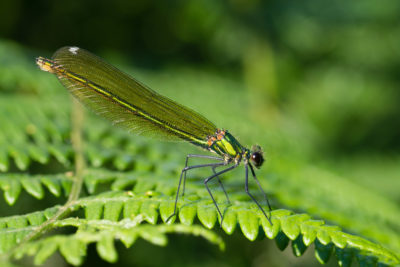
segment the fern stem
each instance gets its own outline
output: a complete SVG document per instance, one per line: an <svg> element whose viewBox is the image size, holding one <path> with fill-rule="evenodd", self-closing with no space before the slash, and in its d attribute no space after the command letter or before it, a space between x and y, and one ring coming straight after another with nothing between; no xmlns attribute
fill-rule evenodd
<svg viewBox="0 0 400 267"><path fill-rule="evenodd" d="M83 174L85 166L85 162L83 154L82 127L83 128L84 113L82 105L78 101L74 99L73 101L72 116L72 128L71 137L73 149L75 153L75 172L74 179L70 194L69 193L68 203L72 202L78 199L82 188L83 178Z"/></svg>
<svg viewBox="0 0 400 267"><path fill-rule="evenodd" d="M76 201L79 197L82 188L83 180L83 174L85 167L85 162L83 154L83 146L82 133L84 114L83 107L78 101L74 99L73 101L71 121L72 125L71 138L73 149L75 153L75 174L73 178L73 182L70 194L69 193L68 201L58 210L56 214L38 227L34 231L29 234L20 242L18 246L9 251L10 252L3 256L7 258L14 254L18 249L21 246L28 242L37 238L42 235L47 231L53 228L53 224L58 220L64 217L72 211Z"/></svg>

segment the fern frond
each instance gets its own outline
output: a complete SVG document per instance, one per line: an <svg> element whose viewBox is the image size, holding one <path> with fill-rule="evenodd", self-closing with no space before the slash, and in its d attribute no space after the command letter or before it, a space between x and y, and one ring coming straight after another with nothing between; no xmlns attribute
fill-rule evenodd
<svg viewBox="0 0 400 267"><path fill-rule="evenodd" d="M142 139L114 129L107 124L89 116L84 131L85 144L83 152L90 167L82 175L86 196L67 204L20 216L4 217L0 218L0 256L11 255L18 256L35 254L35 262L42 262L57 250L72 264L81 264L88 244L96 243L100 257L112 263L116 258L113 243L115 239L130 245L142 232L158 236L159 244L164 244L166 232L199 232L208 239L221 246L221 241L210 229L218 227L218 218L215 208L201 182L189 181L186 186L186 195L179 200L176 220L182 224L168 225L161 224L172 214L177 183L187 150L180 152L178 144L165 144ZM224 213L223 229L228 235L240 230L248 240L266 237L274 240L281 250L291 245L294 255L301 256L309 246L314 245L316 256L320 262L327 262L334 252L341 266L349 266L353 259L366 266L399 264L400 250L400 212L397 204L376 193L354 184L339 176L298 160L280 158L279 154L269 158L265 168L257 172L257 176L270 197L275 207L287 207L296 211L280 209L272 212L273 227L269 225L256 207L244 192L242 171L223 176L232 203L229 207L225 202L225 195L217 188L211 188ZM37 199L42 199L48 191L56 197L68 195L74 180L73 151L71 144L70 113L64 89L54 89L59 86L56 81L45 75L34 71L35 67L26 60L14 60L23 57L17 50L7 49L7 53L0 53L2 58L10 56L12 64L5 67L0 64L0 112L7 115L0 118L0 183L6 202L10 205L14 204L23 190ZM73 234L57 234L34 241L29 237L47 224L48 230L73 226L77 231ZM218 87L223 98L235 84L219 79ZM266 144L273 142L264 136L265 129L260 129L258 142ZM191 172L190 177L201 178L207 176L209 170ZM324 219L347 229L325 225L324 221L318 219ZM237 103L242 103L242 95L236 90ZM256 188L250 188L257 198L261 198ZM63 219L56 216L61 210L65 211ZM233 122L239 119L235 116L227 116ZM121 225L131 224L132 228L126 229ZM256 130L249 127L250 137ZM143 224L134 224L138 217ZM157 242L147 236L150 242ZM70 250L74 244L77 250ZM4 48L0 41L0 51ZM204 227L196 226L200 222Z"/></svg>
<svg viewBox="0 0 400 267"><path fill-rule="evenodd" d="M0 117L0 123L2 127L0 134L0 171L4 172L9 170L13 162L18 170L25 171L35 162L42 164L47 164L52 156L65 166L69 167L72 154L72 149L67 143L69 139L69 131L67 110L67 106L62 104L58 106L56 103L43 99L43 103L37 98L29 96L2 96L0 99L0 113L10 115Z"/></svg>
<svg viewBox="0 0 400 267"><path fill-rule="evenodd" d="M228 207L224 202L224 196L222 191L213 192L225 211L222 227L226 233L231 234L239 227L243 235L251 241L263 235L259 225L270 239L276 238L279 248L285 248L291 239L295 255L301 255L307 247L314 243L317 251L317 257L322 263L329 258L321 252L330 247L330 253L334 250L343 256L365 254L377 259L382 262L396 262L397 256L392 252L364 239L344 233L339 228L325 226L323 221L314 221L307 214L298 215L286 210L273 210L272 215L274 225L272 229L266 224L257 207L249 201L240 187L229 192L233 205ZM87 169L84 178L84 182L87 192L94 195L90 197L80 199L76 202L74 210L82 208L85 212L85 218L92 220L102 220L117 221L121 218L132 219L137 216L142 216L145 221L151 224L156 224L160 217L164 222L173 212L174 199L170 197L175 193L177 178L176 172L171 172L162 179L148 172L119 172L102 169ZM185 225L193 225L197 220L210 230L218 224L218 217L213 204L204 189L190 181L187 185L187 196L181 199L178 204L179 211L178 216L180 222ZM71 178L69 173L61 175L46 175L26 177L22 179L36 179L54 187L59 189L54 191L60 194L60 189L67 190L71 185ZM292 197L292 201L299 196L294 194L295 187L288 186L280 190L286 190L285 195L279 191L275 193L280 201L295 206L288 197ZM318 211L317 207L322 204L312 202L313 196L303 196L302 207L307 207L308 203L313 203L313 209ZM101 184L108 184L114 191L96 195L97 189ZM28 188L32 183L37 189L37 182L23 184L22 181L19 188ZM334 184L335 180L328 181L319 176L323 185L329 182ZM19 183L19 179L8 177L7 179L15 184ZM370 201L377 201L377 196L369 195ZM381 236L387 235L386 229L382 228ZM301 177L301 172L296 169L296 177ZM358 219L355 213L353 217L353 224ZM347 188L355 192L362 189L351 188ZM313 186L319 186L318 182L314 181ZM372 226L368 234L374 233ZM397 236L394 234L391 239L396 240ZM330 180L338 178L329 176ZM298 195L303 191L297 190ZM308 180L314 176L307 176ZM267 180L274 182L274 178ZM327 211L323 211L328 218ZM133 191L120 191L129 189ZM16 189L10 188L11 192ZM33 192L39 191L30 189ZM300 238L304 244L300 243Z"/></svg>
<svg viewBox="0 0 400 267"><path fill-rule="evenodd" d="M100 256L106 260L114 261L116 256L109 242L115 239L121 239L128 248L132 243L126 240L134 240L136 235L149 238L147 230L164 232L169 228L173 232L187 231L191 232L206 231L193 225L195 217L207 228L215 227L217 220L216 212L211 203L207 204L203 201L196 203L181 203L179 218L183 224L173 225L156 225L159 216L165 221L173 209L173 202L169 201L167 197L161 194L157 195L146 192L139 194L115 191L80 199L70 206L68 210L76 212L84 210L84 218L69 217L63 220L57 220L50 224L52 228L71 226L77 227L78 231L71 236L55 236L34 242L22 243L25 248L16 250L21 254L32 253L45 256L40 256L37 260L41 262L52 253L46 254L51 246L53 253L58 247L62 253L71 264L80 264L84 254L79 257L74 251L70 251L71 242L79 248L85 247L91 242L100 242L100 246L110 247L111 254L105 253L103 249L98 249ZM322 263L327 262L334 251L341 266L347 266L354 258L361 263L371 261L391 265L400 264L399 258L394 253L361 237L346 233L336 226L328 226L321 220L314 220L307 214L297 214L288 210L275 210L271 213L273 226L271 226L260 211L255 206L244 203L238 203L226 209L226 217L221 227L227 234L232 234L238 226L245 237L251 240L265 236L276 241L278 247L283 250L288 246L290 241L293 251L296 256L302 255L308 246L315 244L316 258ZM28 235L57 212L60 206L51 209L22 216L16 216L4 218L0 221L0 247L3 253L8 251L17 245ZM215 243L222 247L221 240L209 232L203 232ZM140 226L149 228L137 228L135 222L138 218L151 224Z"/></svg>
<svg viewBox="0 0 400 267"><path fill-rule="evenodd" d="M283 159L278 161L274 160L270 161L269 169L270 173L265 173L269 178L264 180L274 189L274 193L281 203L288 206L306 211L313 215L333 222L349 230L360 234L382 243L396 251L400 251L400 235L398 234L400 230L400 210L397 204L384 197L359 186L337 175L322 169L304 164Z"/></svg>
<svg viewBox="0 0 400 267"><path fill-rule="evenodd" d="M68 107L59 96L53 96L49 100L47 95L39 98L23 96L1 96L0 101L0 113L10 115L0 117L0 124L3 128L0 132L0 172L15 171L26 171L35 163L43 165L52 164L51 160L55 159L66 169L70 169L73 153L70 142L70 121ZM99 167L109 163L117 170L132 169L135 164L139 169L148 170L152 167L145 162L143 157L132 157L140 151L147 152L147 145L153 141L144 142L139 137L135 142L131 142L132 136L122 131L115 130L111 132L108 124L96 118L91 118L85 131L85 135L90 140L85 154L92 166ZM125 147L123 152L119 148L123 143ZM138 166L137 162L142 162Z"/></svg>
<svg viewBox="0 0 400 267"><path fill-rule="evenodd" d="M13 205L17 200L21 192L21 190L25 190L28 194L38 199L42 199L46 192L42 187L46 187L48 191L52 194L57 197L64 196L68 196L72 185L72 181L70 173L47 175L34 175L13 173L7 173L5 174L0 174L0 187L4 193L4 197L6 201L9 205Z"/></svg>
<svg viewBox="0 0 400 267"><path fill-rule="evenodd" d="M42 264L49 257L58 250L68 263L75 265L82 265L88 245L92 243L96 243L96 248L100 257L106 261L111 262L116 262L118 258L117 252L114 246L114 240L119 240L128 248L132 246L139 237L155 245L164 246L169 242L166 234L171 233L188 234L196 236L201 236L224 250L224 244L221 238L214 233L199 226L173 225L138 225L141 221L141 216L137 216L134 220L126 219L117 222L106 220L92 220L73 218L69 218L58 221L53 225L56 227L62 227L71 226L77 229L75 233L70 235L56 235L22 245L14 255L18 259L25 255L34 256L34 264Z"/></svg>

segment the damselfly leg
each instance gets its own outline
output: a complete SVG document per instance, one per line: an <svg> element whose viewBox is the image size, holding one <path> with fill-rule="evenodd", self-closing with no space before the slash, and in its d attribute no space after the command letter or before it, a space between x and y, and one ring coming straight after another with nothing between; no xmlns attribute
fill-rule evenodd
<svg viewBox="0 0 400 267"><path fill-rule="evenodd" d="M220 161L224 161L224 159L220 157L204 155L194 154L190 154L186 156L185 167L185 168L188 167L188 162L189 158L202 158L216 160ZM217 179L219 184L225 195L228 203L230 204L229 196L228 195L219 177L220 176L216 176ZM185 170L184 175L182 187L182 192L181 196L184 196L185 192L186 178L187 173ZM220 167L220 165L216 166L213 166L211 167L214 174L216 174L216 170L214 170L218 167Z"/></svg>
<svg viewBox="0 0 400 267"><path fill-rule="evenodd" d="M250 163L249 165L252 175L258 186L260 191L261 191L264 197L264 199L267 205L268 205L269 211L270 217L271 215L271 213L272 209L268 199L267 195L263 189L260 183L256 177L256 175L253 167Z"/></svg>
<svg viewBox="0 0 400 267"><path fill-rule="evenodd" d="M237 162L236 164L227 168L212 175L204 180L204 183L209 194L220 216L221 220L220 226L221 225L222 227L223 217L223 216L219 208L217 203L214 198L207 184L208 182L219 175L220 175L229 171L235 168L239 165Z"/></svg>
<svg viewBox="0 0 400 267"><path fill-rule="evenodd" d="M220 181L219 176L216 176L217 180L218 180L219 184L223 191L226 197L227 201L230 206L231 203L229 197L223 185L221 179ZM212 167L213 173L216 174L216 170L214 170L218 167Z"/></svg>
<svg viewBox="0 0 400 267"><path fill-rule="evenodd" d="M271 208L265 193L261 187L256 177L253 169L251 165L247 163L245 163L245 190L248 196L255 202L258 207L262 212L267 219L271 226L272 226L272 223L270 219L271 213ZM248 167L249 165L253 176L253 177L256 181L260 189L263 193L267 201L269 209L269 212L270 216L267 216L266 212L264 210L258 202L249 191L248 182Z"/></svg>
<svg viewBox="0 0 400 267"><path fill-rule="evenodd" d="M179 195L180 189L182 183L182 179L187 171L192 169L199 168L209 167L213 168L226 165L226 163L224 162L220 162L216 163L212 163L189 166L186 166L181 172L180 178L179 180L178 187L176 195L174 207L174 211L172 215L168 217L166 221L168 222L172 217L176 215L177 204ZM213 175L212 174L213 177L217 176L222 172L220 172Z"/></svg>

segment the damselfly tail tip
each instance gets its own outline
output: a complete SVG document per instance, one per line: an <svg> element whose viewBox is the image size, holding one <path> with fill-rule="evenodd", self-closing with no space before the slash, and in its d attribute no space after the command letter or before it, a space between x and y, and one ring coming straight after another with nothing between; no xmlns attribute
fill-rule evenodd
<svg viewBox="0 0 400 267"><path fill-rule="evenodd" d="M36 63L42 71L44 71L52 73L54 72L53 69L53 67L54 63L47 59L42 57L37 57L36 59Z"/></svg>

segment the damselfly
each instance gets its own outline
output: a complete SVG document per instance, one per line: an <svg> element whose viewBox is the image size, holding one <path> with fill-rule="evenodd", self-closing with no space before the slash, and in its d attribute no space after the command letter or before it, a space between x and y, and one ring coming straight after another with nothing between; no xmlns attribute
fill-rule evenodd
<svg viewBox="0 0 400 267"><path fill-rule="evenodd" d="M253 146L251 150L241 145L236 138L226 130L218 128L211 122L201 115L157 93L135 79L109 64L102 59L83 49L76 47L64 47L56 51L51 60L41 57L37 58L36 63L42 70L55 74L61 83L69 90L71 94L99 115L108 119L114 124L121 126L142 135L162 137L168 140L184 140L204 149L217 154L217 156L191 154L187 155L185 165L181 173L175 199L174 212L167 220L176 215L180 187L184 194L187 170L206 167L212 168L213 174L204 180L204 184L223 222L223 215L208 185L209 181L216 177L230 204L229 198L220 180L219 176L238 167L243 162L245 169L245 180L244 184L246 193L256 204L272 226L270 218L259 203L249 191L248 181L249 171L256 182L266 201L270 212L271 208L265 193L256 177L253 166L259 169L264 161L263 154L259 146ZM188 158L199 158L215 160L219 162L188 166ZM222 170L216 171L216 167L227 167Z"/></svg>

